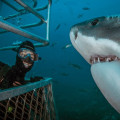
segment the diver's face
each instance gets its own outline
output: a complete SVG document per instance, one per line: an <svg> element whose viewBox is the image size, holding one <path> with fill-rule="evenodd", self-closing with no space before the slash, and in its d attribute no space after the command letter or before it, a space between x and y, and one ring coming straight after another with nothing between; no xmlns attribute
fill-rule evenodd
<svg viewBox="0 0 120 120"><path fill-rule="evenodd" d="M25 68L27 68L31 67L34 61L34 52L31 51L27 49L24 49L20 51L19 55L22 59L23 64Z"/></svg>

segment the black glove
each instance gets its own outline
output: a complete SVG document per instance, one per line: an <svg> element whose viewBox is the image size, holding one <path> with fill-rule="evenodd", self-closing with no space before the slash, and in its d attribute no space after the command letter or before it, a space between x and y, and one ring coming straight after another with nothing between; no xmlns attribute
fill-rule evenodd
<svg viewBox="0 0 120 120"><path fill-rule="evenodd" d="M44 79L45 78L41 77L36 76L36 77L33 78L33 77L30 78L30 82L34 82L39 81Z"/></svg>

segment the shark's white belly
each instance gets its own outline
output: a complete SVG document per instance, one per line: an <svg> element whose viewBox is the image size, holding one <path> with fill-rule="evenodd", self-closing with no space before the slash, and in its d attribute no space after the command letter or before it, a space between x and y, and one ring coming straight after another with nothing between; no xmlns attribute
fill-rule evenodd
<svg viewBox="0 0 120 120"><path fill-rule="evenodd" d="M114 61L112 62L101 63L93 64L91 67L91 72L95 82L97 85L99 89L100 89L104 96L113 107L120 113L120 62Z"/></svg>

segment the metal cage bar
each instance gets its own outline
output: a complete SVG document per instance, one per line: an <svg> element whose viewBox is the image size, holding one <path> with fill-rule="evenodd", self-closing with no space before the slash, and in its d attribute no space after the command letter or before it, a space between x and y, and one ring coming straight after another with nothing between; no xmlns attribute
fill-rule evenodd
<svg viewBox="0 0 120 120"><path fill-rule="evenodd" d="M33 83L31 83L17 87L11 88L5 90L1 90L0 93L0 119L9 120L7 119L11 120L15 119L20 120L56 120L56 114L54 102L53 97L52 87L51 78L45 78L47 79L43 80Z"/></svg>
<svg viewBox="0 0 120 120"><path fill-rule="evenodd" d="M0 19L0 27L9 31L13 32L17 34L25 37L33 40L38 41L45 44L45 45L48 44L48 40L45 39L39 36L27 31L16 26L5 21Z"/></svg>
<svg viewBox="0 0 120 120"><path fill-rule="evenodd" d="M13 33L18 34L27 38L31 39L35 41L37 41L40 43L35 43L35 46L39 47L46 46L49 44L49 32L50 16L50 9L52 1L53 0L48 0L48 5L43 6L45 7L35 9L33 8L32 8L25 3L21 0L14 0L23 7L25 8L23 9L21 9L19 10L7 1L5 0L1 0L15 10L19 12L19 13L12 15L7 16L9 17L3 18L1 16L0 21L0 28L6 29L0 32L0 33L4 33L9 31L11 32L15 32ZM19 14L28 14L24 11L27 10L28 13L32 13L34 15L38 18L39 18L40 21L36 23L26 25L17 27L17 26L14 25L5 21L6 20L14 17L18 15ZM25 28L34 27L40 25L42 25L44 22L46 25L46 38L44 38L32 33L25 30L23 29ZM36 11L43 10L45 9L49 9L48 10L47 20L44 19L43 16L42 16ZM16 47L17 49L19 45L13 46L12 44L11 46L5 47L0 48L0 50L8 50L12 49L12 50Z"/></svg>
<svg viewBox="0 0 120 120"><path fill-rule="evenodd" d="M28 11L33 14L44 22L46 23L45 18L44 20L43 16L40 15L37 11L26 4L20 0L14 0Z"/></svg>
<svg viewBox="0 0 120 120"><path fill-rule="evenodd" d="M43 80L37 82L31 83L24 85L16 87L16 90L14 86L14 88L10 88L5 90L1 90L0 93L0 101L11 98L12 97L17 96L21 94L23 94L32 90L45 86L49 84L51 84L51 79L53 78L45 78L47 79Z"/></svg>

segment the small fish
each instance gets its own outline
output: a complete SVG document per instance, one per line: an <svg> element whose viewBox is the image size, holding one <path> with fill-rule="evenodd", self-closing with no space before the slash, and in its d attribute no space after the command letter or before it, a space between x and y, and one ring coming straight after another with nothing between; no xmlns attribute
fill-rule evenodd
<svg viewBox="0 0 120 120"><path fill-rule="evenodd" d="M51 44L50 47L54 47L57 43L55 42Z"/></svg>
<svg viewBox="0 0 120 120"><path fill-rule="evenodd" d="M33 0L34 4L33 7L34 9L37 5L37 0Z"/></svg>
<svg viewBox="0 0 120 120"><path fill-rule="evenodd" d="M80 14L76 17L79 18L83 17L83 14Z"/></svg>
<svg viewBox="0 0 120 120"><path fill-rule="evenodd" d="M88 90L83 88L79 89L78 90L78 91L84 93L88 92Z"/></svg>
<svg viewBox="0 0 120 120"><path fill-rule="evenodd" d="M68 65L70 65L75 68L80 70L81 69L80 65L71 63Z"/></svg>
<svg viewBox="0 0 120 120"><path fill-rule="evenodd" d="M63 47L61 48L64 49L68 48L72 46L72 44L68 44Z"/></svg>
<svg viewBox="0 0 120 120"><path fill-rule="evenodd" d="M55 31L59 29L61 25L62 24L58 24L56 28L55 27Z"/></svg>
<svg viewBox="0 0 120 120"><path fill-rule="evenodd" d="M65 26L68 24L64 23Z"/></svg>
<svg viewBox="0 0 120 120"><path fill-rule="evenodd" d="M63 76L68 76L68 74L63 72L63 73L60 74Z"/></svg>
<svg viewBox="0 0 120 120"><path fill-rule="evenodd" d="M85 7L81 9L85 10L89 10L91 9L87 7Z"/></svg>

